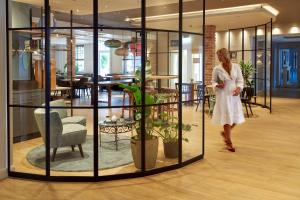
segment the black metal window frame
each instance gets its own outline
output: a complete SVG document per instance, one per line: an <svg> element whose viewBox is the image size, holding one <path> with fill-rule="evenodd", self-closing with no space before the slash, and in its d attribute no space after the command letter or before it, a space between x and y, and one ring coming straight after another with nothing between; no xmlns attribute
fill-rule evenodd
<svg viewBox="0 0 300 200"><path fill-rule="evenodd" d="M8 176L13 177L49 181L75 182L94 181L104 181L140 177L151 175L183 167L199 160L203 159L204 155L205 135L205 115L202 111L202 145L202 153L188 160L182 161L182 107L183 103L189 101L183 101L181 88L182 82L182 37L184 33L198 35L202 35L202 46L205 47L205 18L206 0L202 0L203 14L199 24L203 25L202 29L202 33L187 32L183 31L183 0L178 0L179 19L178 31L171 30L149 29L146 26L146 0L141 0L141 28L110 27L100 26L98 17L99 7L99 0L93 0L93 25L90 27L73 27L73 11L70 12L70 27L51 27L50 16L50 0L44 0L44 5L40 12L42 17L44 11L44 27L32 27L15 28L9 27L9 0L6 0L6 11L7 61L7 128L7 142L8 166L10 166L12 162L11 157L11 150L10 112L10 108L16 107L37 108L44 108L46 111L46 119L45 123L46 129L46 150L45 154L46 160L45 175L27 173L14 171L8 168ZM98 49L98 34L99 30L109 29L128 30L133 31L140 34L142 47L141 65L142 79L141 83L142 97L142 126L141 128L142 132L141 136L142 140L142 167L141 171L129 173L99 176L99 169L98 154L98 113L99 109L120 108L123 106L112 106L100 107L96 103L92 106L75 107L72 102L70 107L50 107L51 92L51 73L50 69L51 65L50 61L51 29L66 29L70 30L72 39L73 34L73 30L80 29L93 29L93 56L94 66L93 70L94 74L99 74ZM147 44L147 31L166 32L170 33L174 32L179 34L179 100L170 104L178 104L179 126L179 150L178 163L169 166L147 170L145 167L145 155L146 151L145 146L145 108L150 105L145 105L146 71L145 72L147 52L146 50ZM93 121L94 165L94 169L93 176L51 176L50 159L50 108L62 109L71 108L73 113L73 109L93 109ZM16 30L40 30L43 34L45 42L44 46L45 58L44 62L45 68L45 106L36 106L14 105L10 103L10 61L9 53L10 45L9 40L10 36L9 32ZM202 79L205 80L205 52L203 49L203 54L202 61L203 65L202 70ZM98 85L98 76L94 76L94 85ZM98 102L98 94L92 97L94 102ZM94 94L97 94L97 87L94 87ZM195 102L199 100L189 100ZM72 80L73 74L70 75ZM203 108L204 111L204 104L202 104Z"/></svg>
<svg viewBox="0 0 300 200"><path fill-rule="evenodd" d="M258 51L264 51L264 59L263 57L264 71L263 77L264 85L264 94L263 99L264 97L263 103L257 103L256 99L254 100L256 101L251 103L262 107L268 109L272 114L272 97L273 91L272 93L273 87L273 52L272 46L273 40L273 20L272 17L268 23L262 24L254 26L240 28L230 29L228 31L228 50L231 51L241 52L242 54L242 60L244 60L245 56L245 52L253 52L254 60L254 62L253 60L255 70L257 70L257 59ZM255 32L254 37L254 48L250 49L245 49L245 31L248 29L254 29ZM242 33L241 42L241 49L236 49L232 50L230 45L234 42L231 38L231 33L234 31L239 31L239 29ZM260 48L257 46L258 40L258 36L257 32L259 27L263 27L264 29L264 48ZM254 96L258 95L257 94L257 79L258 81L257 73L255 73L254 76ZM269 95L268 97L267 90L268 81L267 76L267 71L268 73L267 66L270 65L269 74L270 79L269 83L270 88ZM270 60L268 64L268 62L267 55L268 51L270 54ZM268 38L268 26L270 26L270 37ZM268 39L270 43L270 47L268 49ZM267 105L267 98L269 98L269 105Z"/></svg>

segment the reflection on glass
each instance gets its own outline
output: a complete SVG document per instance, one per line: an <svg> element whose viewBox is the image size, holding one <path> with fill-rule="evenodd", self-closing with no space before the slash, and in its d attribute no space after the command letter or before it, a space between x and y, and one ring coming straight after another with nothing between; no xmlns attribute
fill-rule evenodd
<svg viewBox="0 0 300 200"><path fill-rule="evenodd" d="M9 28L19 28L40 27L44 27L44 9L43 11L44 4L44 0L26 1L12 0L8 0L9 14L10 18L9 19ZM26 3L26 2L30 2L31 3Z"/></svg>
<svg viewBox="0 0 300 200"><path fill-rule="evenodd" d="M41 174L45 175L45 166L46 168L45 159L45 126L46 128L45 121L41 120L39 122L36 110L38 109L32 108L15 107L10 109L10 114L11 118L10 125L10 130L12 142L12 155L11 166L14 166L13 171L20 172L35 174ZM40 109L44 111L41 107Z"/></svg>
<svg viewBox="0 0 300 200"><path fill-rule="evenodd" d="M36 106L40 106L44 103L45 93L44 55L43 48L43 32L39 30L31 31L21 30L16 31L9 31L11 39L12 37L12 42L9 47L10 71L12 83L11 88L11 96L10 103L16 105Z"/></svg>

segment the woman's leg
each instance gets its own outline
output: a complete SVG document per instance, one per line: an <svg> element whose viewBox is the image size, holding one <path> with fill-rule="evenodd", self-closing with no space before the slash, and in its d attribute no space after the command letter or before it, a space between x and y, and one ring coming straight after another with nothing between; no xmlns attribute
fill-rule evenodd
<svg viewBox="0 0 300 200"><path fill-rule="evenodd" d="M231 132L232 128L236 125L232 125L232 126L228 124L227 124L223 126L224 130L224 136L226 145L228 150L234 152L235 150L233 146L232 147L231 136Z"/></svg>

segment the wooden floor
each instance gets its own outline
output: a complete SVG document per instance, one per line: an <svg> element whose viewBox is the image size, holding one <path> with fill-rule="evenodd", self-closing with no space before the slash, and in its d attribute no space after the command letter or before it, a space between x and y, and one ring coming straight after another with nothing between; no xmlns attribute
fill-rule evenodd
<svg viewBox="0 0 300 200"><path fill-rule="evenodd" d="M207 118L206 129L206 150L205 159L181 169L143 178L97 183L49 183L8 178L0 182L0 199L46 199L67 200L88 199L114 200L141 199L180 200L184 199L197 200L201 199L206 200L300 200L300 194L300 103L299 99L283 99L275 98L274 103L274 113L270 116L267 111L260 108L255 109L256 116L234 130L233 138L237 149L237 153L231 153L223 150L223 145L219 133L219 127L213 127Z"/></svg>

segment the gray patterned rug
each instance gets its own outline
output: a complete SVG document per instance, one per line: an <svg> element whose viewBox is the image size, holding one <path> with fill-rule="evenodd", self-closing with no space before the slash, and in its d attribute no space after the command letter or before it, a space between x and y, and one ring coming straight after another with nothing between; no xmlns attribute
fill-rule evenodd
<svg viewBox="0 0 300 200"><path fill-rule="evenodd" d="M51 170L56 171L76 172L85 171L93 171L93 136L87 136L86 142L82 145L84 153L84 158L81 157L78 147L75 148L75 152L72 152L71 147L58 148L54 163L51 160ZM118 143L118 152L115 148L114 137L106 134L101 134L102 143L101 148L99 145L99 169L108 169L117 167L129 164L133 162L132 157L130 143L130 138L126 136L120 136L120 140ZM45 146L41 145L34 148L27 154L27 158L28 162L34 166L45 169ZM52 149L51 154L52 156Z"/></svg>

